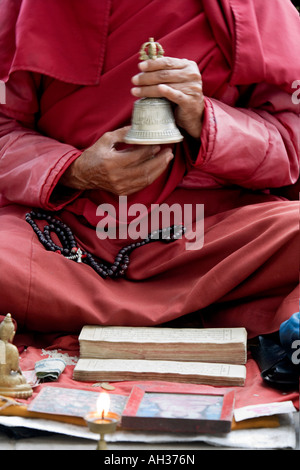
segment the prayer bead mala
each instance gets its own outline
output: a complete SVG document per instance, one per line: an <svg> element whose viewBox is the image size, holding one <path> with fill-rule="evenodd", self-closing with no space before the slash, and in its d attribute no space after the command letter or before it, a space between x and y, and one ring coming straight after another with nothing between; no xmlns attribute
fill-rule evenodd
<svg viewBox="0 0 300 470"><path fill-rule="evenodd" d="M121 249L116 256L114 262L110 264L96 258L90 253L81 249L77 244L74 236L70 228L60 220L48 212L36 211L32 210L30 213L26 213L25 220L29 223L36 234L41 244L48 250L62 255L66 258L77 262L87 264L91 267L103 278L114 278L123 277L129 265L129 256L132 251L137 248L155 241L160 241L166 243L172 242L180 238L185 231L184 227L180 225L175 225L167 228L159 229L149 234L146 238L126 246ZM45 220L49 224L44 226L42 231L34 220ZM55 233L60 241L61 246L57 245L51 237L51 233Z"/></svg>

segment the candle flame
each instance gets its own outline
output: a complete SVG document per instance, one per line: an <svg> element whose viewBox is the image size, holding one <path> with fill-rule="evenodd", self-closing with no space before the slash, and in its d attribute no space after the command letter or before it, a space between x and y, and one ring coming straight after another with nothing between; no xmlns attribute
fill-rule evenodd
<svg viewBox="0 0 300 470"><path fill-rule="evenodd" d="M108 393L104 392L101 392L97 400L97 405L96 403L97 409L97 413L101 415L103 418L109 412L110 404L110 398Z"/></svg>

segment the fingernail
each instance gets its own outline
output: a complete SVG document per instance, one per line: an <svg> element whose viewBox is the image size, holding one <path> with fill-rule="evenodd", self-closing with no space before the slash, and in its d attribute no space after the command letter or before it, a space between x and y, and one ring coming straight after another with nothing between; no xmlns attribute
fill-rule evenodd
<svg viewBox="0 0 300 470"><path fill-rule="evenodd" d="M138 66L139 67L141 71L145 71L146 70L148 66L147 61L143 61L139 63Z"/></svg>
<svg viewBox="0 0 300 470"><path fill-rule="evenodd" d="M138 79L139 75L138 73L137 75L133 76L131 80L131 82L135 85L139 84L138 83Z"/></svg>
<svg viewBox="0 0 300 470"><path fill-rule="evenodd" d="M134 87L131 89L131 93L135 96L139 96L140 92L140 88L138 87Z"/></svg>

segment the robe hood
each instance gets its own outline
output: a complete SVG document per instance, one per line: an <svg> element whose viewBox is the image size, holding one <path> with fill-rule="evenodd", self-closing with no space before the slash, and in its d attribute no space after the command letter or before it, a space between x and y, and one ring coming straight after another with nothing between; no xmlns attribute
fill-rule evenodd
<svg viewBox="0 0 300 470"><path fill-rule="evenodd" d="M11 73L20 70L30 71L46 75L68 83L84 85L93 85L99 83L103 62L107 37L110 6L110 0L62 0L45 0L41 1L31 0L0 0L1 17L0 22L0 78L6 82Z"/></svg>

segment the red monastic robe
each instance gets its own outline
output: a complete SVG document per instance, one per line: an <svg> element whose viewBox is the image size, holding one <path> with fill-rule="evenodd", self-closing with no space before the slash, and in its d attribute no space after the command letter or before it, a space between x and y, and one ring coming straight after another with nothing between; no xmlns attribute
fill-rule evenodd
<svg viewBox="0 0 300 470"><path fill-rule="evenodd" d="M85 324L124 325L158 325L181 318L188 324L208 326L245 326L250 336L273 331L298 308L298 226L299 204L271 194L270 190L295 183L299 175L299 103L295 81L300 78L299 42L299 16L288 0L174 0L162 3L158 0L120 1L75 0L19 1L2 0L0 26L0 78L6 82L6 104L1 106L0 123L0 221L1 292L0 313L11 312L20 328L43 332L77 332ZM174 147L175 158L167 171L150 186L128 198L128 203L157 204L204 204L204 244L200 250L186 250L185 237L169 245L157 243L141 247L132 253L126 279L103 280L89 266L68 260L61 255L46 251L23 218L33 206L59 212L60 217L72 228L80 247L111 263L126 239L98 239L95 229L100 218L95 214L99 204L109 203L118 208L118 197L103 191L70 191L60 185L59 180L66 168L88 147L106 132L129 124L134 100L130 93L131 77L137 73L138 49L150 36L159 41L168 55L196 60L202 74L205 97L205 112L199 153L193 155L187 141Z"/></svg>

